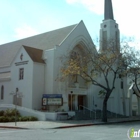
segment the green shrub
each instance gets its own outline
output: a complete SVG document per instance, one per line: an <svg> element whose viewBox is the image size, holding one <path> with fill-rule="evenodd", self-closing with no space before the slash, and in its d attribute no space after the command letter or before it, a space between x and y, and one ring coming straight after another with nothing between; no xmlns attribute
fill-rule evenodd
<svg viewBox="0 0 140 140"><path fill-rule="evenodd" d="M15 116L10 116L12 117L7 117L9 118L9 122L15 122Z"/></svg>
<svg viewBox="0 0 140 140"><path fill-rule="evenodd" d="M24 117L21 117L21 121L28 121L30 119L26 116L22 116Z"/></svg>
<svg viewBox="0 0 140 140"><path fill-rule="evenodd" d="M20 116L20 114L18 110L14 109L8 109L4 111L4 116L11 117L11 116L15 116L15 112L16 114L16 116Z"/></svg>
<svg viewBox="0 0 140 140"><path fill-rule="evenodd" d="M0 122L3 122L3 117L5 116L0 116Z"/></svg>
<svg viewBox="0 0 140 140"><path fill-rule="evenodd" d="M1 116L0 118L0 122L9 122L9 118L4 116Z"/></svg>
<svg viewBox="0 0 140 140"><path fill-rule="evenodd" d="M33 116L22 116L24 117L19 117L19 121L38 121L38 118L37 118Z"/></svg>
<svg viewBox="0 0 140 140"><path fill-rule="evenodd" d="M22 117L20 117L19 116L18 121L22 121Z"/></svg>
<svg viewBox="0 0 140 140"><path fill-rule="evenodd" d="M9 118L8 117L4 117L3 123L4 122L9 122Z"/></svg>
<svg viewBox="0 0 140 140"><path fill-rule="evenodd" d="M0 111L0 122L15 122L15 110L16 112L16 121L38 121L38 118L37 118L33 116L21 116L19 112L17 111L19 110L12 109L8 109L4 111L2 111L4 110Z"/></svg>
<svg viewBox="0 0 140 140"><path fill-rule="evenodd" d="M4 111L2 109L0 112L0 116L4 116Z"/></svg>
<svg viewBox="0 0 140 140"><path fill-rule="evenodd" d="M38 118L37 118L33 116L29 116L29 121L38 121Z"/></svg>

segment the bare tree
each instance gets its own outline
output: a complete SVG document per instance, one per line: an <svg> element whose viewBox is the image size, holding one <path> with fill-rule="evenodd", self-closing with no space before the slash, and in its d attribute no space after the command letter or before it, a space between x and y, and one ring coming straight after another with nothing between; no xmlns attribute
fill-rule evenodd
<svg viewBox="0 0 140 140"><path fill-rule="evenodd" d="M117 47L104 47L107 48L100 53L96 53L93 49L86 48L86 53L82 56L75 52L74 51L70 52L69 57L64 59L68 60L63 64L62 70L61 68L62 76L61 78L64 79L68 76L70 76L77 75L81 77L85 80L87 81L91 81L92 84L101 88L103 92L100 93L104 94L103 107L103 113L102 120L103 122L107 122L107 103L109 98L111 94L115 88L115 83L118 76L119 78L119 75L123 76L126 74L127 70L126 69L129 61L130 51L128 54L127 50L128 46L127 47L125 46L121 51L119 47L117 50ZM99 80L99 76L105 82L101 83Z"/></svg>
<svg viewBox="0 0 140 140"><path fill-rule="evenodd" d="M133 90L136 95L136 96L140 98L140 51L138 50L133 49L135 48L131 48L131 51L130 48L128 52L127 50L128 54L127 52L127 58L126 60L128 64L127 73L127 77L128 75L129 80L131 80L130 82L134 84L132 90L133 88Z"/></svg>

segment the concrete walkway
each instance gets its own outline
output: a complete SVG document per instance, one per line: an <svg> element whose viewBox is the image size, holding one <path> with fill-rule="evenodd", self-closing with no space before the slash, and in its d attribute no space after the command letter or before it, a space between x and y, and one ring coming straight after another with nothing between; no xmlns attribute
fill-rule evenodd
<svg viewBox="0 0 140 140"><path fill-rule="evenodd" d="M107 124L120 123L129 122L140 121L140 116L136 116L138 117L125 118L121 118L117 119L117 118L112 119L108 119L108 122L106 123L101 122L101 120L95 120L97 121L89 120L78 121L74 120L60 121L43 121L27 122L17 122L15 127L15 122L4 123L0 123L0 128L5 128L22 129L46 129L59 128L63 128L78 127L83 126L100 125Z"/></svg>

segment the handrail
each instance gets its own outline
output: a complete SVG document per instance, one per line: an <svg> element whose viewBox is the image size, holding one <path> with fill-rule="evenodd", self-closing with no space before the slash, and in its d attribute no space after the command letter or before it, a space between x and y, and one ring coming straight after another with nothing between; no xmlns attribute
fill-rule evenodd
<svg viewBox="0 0 140 140"><path fill-rule="evenodd" d="M91 112L94 112L95 114L95 121L96 119L96 111L94 111L82 105L79 105L79 108L82 107L90 111L90 118L91 116Z"/></svg>

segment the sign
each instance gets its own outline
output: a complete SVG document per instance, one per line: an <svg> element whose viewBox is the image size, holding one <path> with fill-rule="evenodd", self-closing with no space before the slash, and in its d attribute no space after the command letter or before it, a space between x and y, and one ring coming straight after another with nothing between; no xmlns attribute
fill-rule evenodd
<svg viewBox="0 0 140 140"><path fill-rule="evenodd" d="M43 94L43 98L62 98L62 94Z"/></svg>
<svg viewBox="0 0 140 140"><path fill-rule="evenodd" d="M21 62L16 62L15 64L16 66L28 64L29 61L25 61Z"/></svg>
<svg viewBox="0 0 140 140"><path fill-rule="evenodd" d="M46 98L42 98L42 104L43 106L47 105L47 99Z"/></svg>
<svg viewBox="0 0 140 140"><path fill-rule="evenodd" d="M42 102L43 106L48 105L62 105L63 103L63 101L62 94L43 94L43 96L42 100L43 98Z"/></svg>
<svg viewBox="0 0 140 140"><path fill-rule="evenodd" d="M62 105L62 98L47 98L47 105Z"/></svg>

